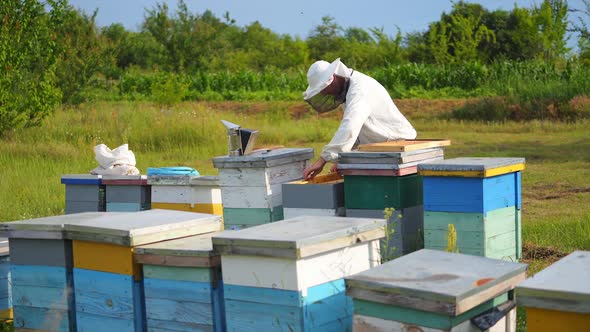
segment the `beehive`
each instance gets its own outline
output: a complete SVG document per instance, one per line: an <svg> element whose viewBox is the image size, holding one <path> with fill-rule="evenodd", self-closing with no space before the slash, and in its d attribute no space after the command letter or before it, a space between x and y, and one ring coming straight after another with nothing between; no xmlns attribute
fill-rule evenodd
<svg viewBox="0 0 590 332"><path fill-rule="evenodd" d="M249 155L241 156L225 156L213 158L213 166L219 169L219 180L222 198L225 229L239 229L272 222L283 219L282 184L296 180L302 179L304 169L308 166L310 160L313 156L313 149L307 148L280 148L271 150L258 150Z"/></svg>
<svg viewBox="0 0 590 332"><path fill-rule="evenodd" d="M12 301L12 296L10 270L10 256L8 238L0 238L0 320L8 320L13 318Z"/></svg>
<svg viewBox="0 0 590 332"><path fill-rule="evenodd" d="M65 213L68 214L86 212L102 212L106 211L105 192L105 188L102 182L102 175L78 174L68 174L61 177L61 183L65 185Z"/></svg>
<svg viewBox="0 0 590 332"><path fill-rule="evenodd" d="M527 331L534 332L557 331L584 331L590 327L590 251L575 251L526 280L517 286L516 291L518 305L526 308L527 318Z"/></svg>
<svg viewBox="0 0 590 332"><path fill-rule="evenodd" d="M313 180L307 181L302 180L285 183L282 188L284 219L287 219L299 216L307 215L324 216L345 216L344 195L344 180L335 172L330 174L316 176Z"/></svg>
<svg viewBox="0 0 590 332"><path fill-rule="evenodd" d="M14 326L16 331L28 331L32 330L47 331L76 331L76 324L74 302L72 243L64 234L64 224L81 222L94 219L107 214L103 212L87 212L12 222L3 223L2 226L9 239L11 270L12 296L14 313Z"/></svg>
<svg viewBox="0 0 590 332"><path fill-rule="evenodd" d="M142 265L144 280L144 287L147 329L152 330L165 329L179 331L197 330L216 331L220 332L225 330L225 322L223 298L223 282L221 278L221 263L220 256L213 252L211 237L218 233L205 234L136 247L134 254L136 262Z"/></svg>
<svg viewBox="0 0 590 332"><path fill-rule="evenodd" d="M354 306L354 330L379 332L392 331L486 331L493 327L493 331L515 331L516 317L515 304L512 300L514 287L525 278L526 265L481 257L426 249L422 249L371 269L345 278L347 294L353 298Z"/></svg>
<svg viewBox="0 0 590 332"><path fill-rule="evenodd" d="M149 175L147 184L151 185L151 207L154 209L166 209L222 215L223 210L220 185L218 176L198 176L176 175Z"/></svg>
<svg viewBox="0 0 590 332"><path fill-rule="evenodd" d="M142 275L140 266L134 261L133 254L135 247L146 244L221 230L221 217L208 214L156 209L137 212L107 214L98 218L75 224L65 224L65 228L68 239L72 239L73 270L77 327L81 331L90 331L99 330L106 326L112 331L142 331L145 327L145 318Z"/></svg>
<svg viewBox="0 0 590 332"><path fill-rule="evenodd" d="M102 179L102 184L105 185L106 209L107 212L134 212L151 209L151 189L147 182L147 177L144 175L104 175Z"/></svg>
<svg viewBox="0 0 590 332"><path fill-rule="evenodd" d="M214 248L221 253L227 331L350 331L352 318L352 302L345 296L344 277L366 270L379 264L379 239L384 236L385 222L359 218L304 216L236 231L226 231L213 237Z"/></svg>
<svg viewBox="0 0 590 332"><path fill-rule="evenodd" d="M447 246L448 225L453 224L456 230L457 250L462 253L477 255L500 259L517 260L521 258L522 243L521 238L521 172L524 168L524 158L457 158L419 165L419 173L424 176L424 232L425 248L444 250Z"/></svg>

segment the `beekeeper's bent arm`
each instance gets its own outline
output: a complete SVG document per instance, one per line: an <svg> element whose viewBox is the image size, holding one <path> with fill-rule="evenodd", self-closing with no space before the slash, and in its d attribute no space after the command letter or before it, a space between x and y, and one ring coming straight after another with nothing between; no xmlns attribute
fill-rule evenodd
<svg viewBox="0 0 590 332"><path fill-rule="evenodd" d="M351 150L358 137L361 130L370 113L371 108L367 101L366 97L362 91L357 91L348 94L343 118L337 131L328 145L324 147L320 157L329 162L337 161L338 157L338 153Z"/></svg>

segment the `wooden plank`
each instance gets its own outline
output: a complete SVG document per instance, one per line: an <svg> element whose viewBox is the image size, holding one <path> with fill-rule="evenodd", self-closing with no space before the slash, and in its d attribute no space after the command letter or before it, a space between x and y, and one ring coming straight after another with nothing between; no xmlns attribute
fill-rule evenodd
<svg viewBox="0 0 590 332"><path fill-rule="evenodd" d="M204 325L213 325L213 316L211 303L203 303L183 301L176 301L167 299L153 298L146 298L145 302L146 308L146 317L158 320L168 320L178 322L183 322Z"/></svg>
<svg viewBox="0 0 590 332"><path fill-rule="evenodd" d="M314 153L312 148L282 148L280 149L256 151L249 155L245 156L222 156L213 158L213 164L215 168L230 168L269 167L301 161L304 161L312 159Z"/></svg>
<svg viewBox="0 0 590 332"><path fill-rule="evenodd" d="M170 256L164 255L157 255L145 254L139 255L135 254L134 257L136 263L142 264L161 265L166 266L189 267L212 267L220 265L220 256L199 257L191 256L180 256L174 255Z"/></svg>
<svg viewBox="0 0 590 332"><path fill-rule="evenodd" d="M117 203L143 203L151 201L151 186L146 185L144 186L122 185L106 185L106 200L107 204L112 202Z"/></svg>
<svg viewBox="0 0 590 332"><path fill-rule="evenodd" d="M126 246L134 246L193 235L206 233L220 230L222 226L221 216L180 211L154 209L132 213L108 214L94 219L82 221L76 224L66 224L65 228L68 238L77 240L90 241L96 241Z"/></svg>
<svg viewBox="0 0 590 332"><path fill-rule="evenodd" d="M142 331L141 326L136 326L136 322L133 320L102 316L78 311L76 314L77 325L78 327L77 331L92 332L103 332L106 325L110 331L125 332L137 332Z"/></svg>
<svg viewBox="0 0 590 332"><path fill-rule="evenodd" d="M49 287L27 286L13 285L12 289L13 299L13 305L18 306L42 308L51 309L62 310L66 311L70 309L68 301L68 288L55 288Z"/></svg>
<svg viewBox="0 0 590 332"><path fill-rule="evenodd" d="M303 332L303 324L300 310L296 310L291 307L280 306L264 304L254 304L247 302L229 300L225 300L226 309L227 331L282 331Z"/></svg>
<svg viewBox="0 0 590 332"><path fill-rule="evenodd" d="M218 245L250 247L297 249L302 252L307 247L321 245L340 238L346 239L356 235L358 240L362 241L362 234L382 229L385 225L385 221L376 221L371 219L359 218L327 217L304 216L262 225L255 228L245 229L238 232L225 231L213 237L214 248ZM326 246L325 252L332 250Z"/></svg>
<svg viewBox="0 0 590 332"><path fill-rule="evenodd" d="M342 207L331 209L326 209L304 208L290 208L287 207L283 208L284 218L289 219L302 216L325 216L332 217L336 216L336 217L340 216L341 217L345 216L345 211L344 207Z"/></svg>
<svg viewBox="0 0 590 332"><path fill-rule="evenodd" d="M94 242L73 240L72 244L74 255L74 267L81 269L115 273L119 274L132 275L137 278L141 278L141 269L139 264L135 263L133 257L133 248L105 243Z"/></svg>
<svg viewBox="0 0 590 332"><path fill-rule="evenodd" d="M151 202L151 209L159 209L174 210L190 212L210 214L223 215L223 204L201 204L167 203L163 203Z"/></svg>
<svg viewBox="0 0 590 332"><path fill-rule="evenodd" d="M11 254L11 260L13 264L22 265L32 265L51 266L72 267L72 245L70 240L54 240L32 239L26 239L12 238L9 243Z"/></svg>
<svg viewBox="0 0 590 332"><path fill-rule="evenodd" d="M223 206L229 208L267 208L269 209L273 207L282 205L282 184L274 184L270 188L262 187L222 187L221 192L222 196Z"/></svg>
<svg viewBox="0 0 590 332"><path fill-rule="evenodd" d="M303 176L303 172L308 165L308 161L298 161L291 163L269 167L251 168L253 167L240 168L221 168L219 171L220 186L223 187L229 186L238 187L242 186L249 187L258 187L256 186L269 187L275 184L279 184L301 179Z"/></svg>
<svg viewBox="0 0 590 332"><path fill-rule="evenodd" d="M401 209L414 206L423 205L423 185L421 176L414 174L415 175L385 177L363 176L345 176L344 186L345 194L345 205L347 209L364 209L375 210L389 208Z"/></svg>
<svg viewBox="0 0 590 332"><path fill-rule="evenodd" d="M102 184L106 185L119 186L147 186L147 175L102 175Z"/></svg>
<svg viewBox="0 0 590 332"><path fill-rule="evenodd" d="M242 225L247 227L264 224L280 220L283 220L283 206L275 206L271 209L265 208L233 208L223 207L223 216L225 229L230 229L230 226L235 225Z"/></svg>
<svg viewBox="0 0 590 332"><path fill-rule="evenodd" d="M302 181L312 184L317 184L326 183L334 181L342 180L343 178L341 175L336 172L331 173L319 175L310 180L306 181Z"/></svg>
<svg viewBox="0 0 590 332"><path fill-rule="evenodd" d="M388 152L406 152L437 147L449 146L452 142L450 140L442 139L417 139L413 140L399 140L386 142L366 144L362 144L358 146L358 151Z"/></svg>
<svg viewBox="0 0 590 332"><path fill-rule="evenodd" d="M13 322L15 330L17 329L38 330L46 331L67 332L75 330L74 319L71 318L72 313L64 310L60 310L22 306L14 306L14 313L15 317Z"/></svg>
<svg viewBox="0 0 590 332"><path fill-rule="evenodd" d="M468 320L458 324L458 325L450 329L444 329L432 328L410 324L364 315L354 315L354 331L363 332L383 332L406 331L410 331L417 330L423 332L481 332L481 329L480 329ZM513 325L507 321L507 316L499 320L496 324L486 331L491 332L503 332L516 331L515 320ZM511 331L510 327L514 327Z"/></svg>
<svg viewBox="0 0 590 332"><path fill-rule="evenodd" d="M587 330L590 325L590 315L586 313L582 313L558 310L541 309L527 306L526 311L527 330L533 332L567 331L582 331Z"/></svg>
<svg viewBox="0 0 590 332"><path fill-rule="evenodd" d="M379 169L344 169L338 171L344 176L402 176L409 175L417 173L417 166L409 166L411 167L406 167L398 169L381 170Z"/></svg>
<svg viewBox="0 0 590 332"><path fill-rule="evenodd" d="M70 184L65 186L65 197L66 201L91 202L99 202L101 199L101 186L97 185L82 185Z"/></svg>
<svg viewBox="0 0 590 332"><path fill-rule="evenodd" d="M181 322L177 322L169 320L157 320L147 318L147 327L148 331L153 332L167 332L171 331L188 332L210 332L217 331L222 332L219 330L215 330L213 325L207 324L200 324Z"/></svg>
<svg viewBox="0 0 590 332"><path fill-rule="evenodd" d="M153 278L146 278L144 281L144 286L145 298L174 300L175 301L194 302L208 304L212 304L212 297L213 287L210 282L197 282L177 280Z"/></svg>
<svg viewBox="0 0 590 332"><path fill-rule="evenodd" d="M175 186L167 185L165 186L152 186L151 193L151 203L174 203L197 204L222 204L221 191L220 187L184 186Z"/></svg>
<svg viewBox="0 0 590 332"><path fill-rule="evenodd" d="M361 163L355 164L351 163L347 164L338 164L338 170L346 170L350 169L355 170L399 170L405 168L413 167L417 167L418 164L423 163L435 162L438 161L443 160L443 157L435 157L420 161L411 162L400 164L373 163L370 164L366 163Z"/></svg>
<svg viewBox="0 0 590 332"><path fill-rule="evenodd" d="M143 265L144 278L185 281L204 283L208 283L215 282L215 276L212 269L206 268L199 268L179 267L152 265Z"/></svg>
<svg viewBox="0 0 590 332"><path fill-rule="evenodd" d="M452 329L458 326L462 323L486 311L504 303L509 299L506 293L502 295L487 301L469 311L456 316L451 316L443 314L409 308L402 306L394 306L353 298L355 315L369 316L391 321L401 322L407 325L414 325L423 328L429 328L438 329L446 331L453 331Z"/></svg>
<svg viewBox="0 0 590 332"><path fill-rule="evenodd" d="M205 188L219 188L219 177L207 175L203 176L179 175L163 175L158 174L154 175L148 175L148 184L152 185L161 186L169 185L176 186L182 186L186 185L193 186L199 186Z"/></svg>
<svg viewBox="0 0 590 332"><path fill-rule="evenodd" d="M224 284L272 288L289 290L302 291L303 296L307 296L307 289L314 286L340 279L346 276L366 270L374 266L370 243L360 243L354 246L299 260L281 258L232 255L222 255L222 267Z"/></svg>
<svg viewBox="0 0 590 332"><path fill-rule="evenodd" d="M67 273L71 274L71 270L67 270L65 267L57 266L43 266L19 265L13 264L11 267L11 284L17 286L36 286L58 288L68 288L68 278Z"/></svg>
<svg viewBox="0 0 590 332"><path fill-rule="evenodd" d="M372 164L376 163L385 164L404 164L404 163L420 161L432 158L444 156L444 149L441 147L424 149L406 152L367 152L352 150L354 151L339 153L338 164Z"/></svg>
<svg viewBox="0 0 590 332"><path fill-rule="evenodd" d="M541 309L554 310L590 314L590 275L590 251L575 251L554 263L525 281L517 287L517 300L519 305ZM539 299L543 301L533 301Z"/></svg>
<svg viewBox="0 0 590 332"><path fill-rule="evenodd" d="M514 185L514 172L496 177L482 179L476 178L442 177L424 177L423 181L424 185L424 206L426 211L451 212L474 212L485 213L494 210L511 206L515 206L516 198L516 189ZM451 191L454 195L448 195Z"/></svg>
<svg viewBox="0 0 590 332"><path fill-rule="evenodd" d="M72 201L66 200L65 205L65 214L74 214L88 212L105 212L106 210L104 202L90 202Z"/></svg>
<svg viewBox="0 0 590 332"><path fill-rule="evenodd" d="M386 302L386 304L396 305L448 315L456 316L506 292L515 287L517 283L524 279L526 268L525 264L516 263L462 254L450 253L427 249L423 249L396 259L365 272L346 278L347 288L351 291L355 289L372 291L365 300Z"/></svg>
<svg viewBox="0 0 590 332"><path fill-rule="evenodd" d="M192 257L204 257L209 258L212 256L219 256L213 252L212 237L219 234L221 232L212 232L209 233L182 238L139 246L135 248L135 255L156 255L169 256Z"/></svg>
<svg viewBox="0 0 590 332"><path fill-rule="evenodd" d="M521 171L525 169L525 158L508 158L486 157L482 158L466 157L458 158L448 159L435 162L421 163L419 167L419 174L425 176L444 176L467 177L491 177Z"/></svg>
<svg viewBox="0 0 590 332"><path fill-rule="evenodd" d="M282 204L284 208L296 208L319 209L335 209L339 207L344 207L344 180L337 180L339 181L321 184L310 184L303 182L294 182L284 183L282 186Z"/></svg>

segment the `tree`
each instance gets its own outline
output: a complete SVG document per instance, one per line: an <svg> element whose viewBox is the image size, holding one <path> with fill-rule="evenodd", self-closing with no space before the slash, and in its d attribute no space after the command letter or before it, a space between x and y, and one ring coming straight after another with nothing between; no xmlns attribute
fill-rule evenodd
<svg viewBox="0 0 590 332"><path fill-rule="evenodd" d="M327 61L334 60L330 54L341 54L344 48L345 39L342 35L342 28L335 22L333 17L325 16L321 18L323 23L315 27L307 39L308 47L310 51L311 60L318 60L323 59Z"/></svg>
<svg viewBox="0 0 590 332"><path fill-rule="evenodd" d="M37 125L59 105L62 94L56 85L56 71L64 48L58 43L60 37L58 32L66 13L67 0L47 0L45 4L35 0L4 0L0 8L0 17L2 24L0 30L0 136L8 130Z"/></svg>
<svg viewBox="0 0 590 332"><path fill-rule="evenodd" d="M572 28L568 31L578 34L579 58L586 63L590 64L590 29L585 19L590 19L590 0L583 0L583 8L573 8L569 11L576 14L580 14L577 17L577 22L572 22Z"/></svg>
<svg viewBox="0 0 590 332"><path fill-rule="evenodd" d="M566 35L566 31L568 23L568 9L567 0L544 0L539 8L535 7L535 15L539 29L543 50L543 60L550 62L562 57L569 51L566 45L567 40Z"/></svg>

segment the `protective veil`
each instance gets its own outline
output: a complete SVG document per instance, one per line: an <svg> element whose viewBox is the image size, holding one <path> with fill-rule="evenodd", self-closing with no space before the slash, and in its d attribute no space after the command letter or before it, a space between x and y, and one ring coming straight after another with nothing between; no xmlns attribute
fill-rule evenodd
<svg viewBox="0 0 590 332"><path fill-rule="evenodd" d="M314 63L308 71L307 76L309 84L308 88L304 93L304 98L313 108L317 113L324 113L333 110L346 101L346 96L349 84L349 79L353 70L347 68L338 58L335 61L331 63L321 60ZM334 75L336 75L344 78L345 80L344 88L338 96L326 95L320 94L321 91L332 83Z"/></svg>
<svg viewBox="0 0 590 332"><path fill-rule="evenodd" d="M414 139L417 135L416 131L410 123L397 108L386 89L374 79L360 72L349 69L338 59L331 64L319 61L314 64L308 72L309 87L304 94L304 99L309 100L331 83L332 74L339 75L349 79L349 86L345 96L344 111L343 117L339 127L329 144L326 145L322 151L321 156L325 161L337 161L339 152L350 151L356 142L363 144L382 142L403 139Z"/></svg>

